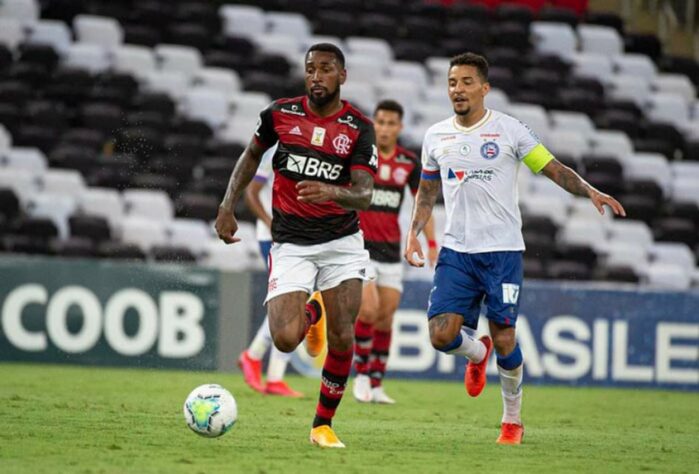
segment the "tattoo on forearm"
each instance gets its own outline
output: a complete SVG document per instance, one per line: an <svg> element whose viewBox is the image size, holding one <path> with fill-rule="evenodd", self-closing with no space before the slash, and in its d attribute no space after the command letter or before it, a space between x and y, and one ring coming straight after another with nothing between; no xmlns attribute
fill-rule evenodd
<svg viewBox="0 0 699 474"><path fill-rule="evenodd" d="M416 195L412 219L411 229L417 235L422 231L429 220L438 195L441 184L441 180L426 180L422 179L420 183L418 191Z"/></svg>
<svg viewBox="0 0 699 474"><path fill-rule="evenodd" d="M371 174L363 170L353 170L351 174L352 176L352 187L336 187L335 192L334 202L347 209L356 209L361 210L366 209L370 206L371 202L374 180Z"/></svg>
<svg viewBox="0 0 699 474"><path fill-rule="evenodd" d="M255 174L260 162L262 151L256 144L251 143L242 154L237 163L232 173L223 199L220 206L229 211L233 211L234 208L245 188L250 182Z"/></svg>
<svg viewBox="0 0 699 474"><path fill-rule="evenodd" d="M586 197L589 195L589 191L594 188L582 178L574 171L556 160L553 160L544 168L543 173L561 187L572 194L579 196Z"/></svg>

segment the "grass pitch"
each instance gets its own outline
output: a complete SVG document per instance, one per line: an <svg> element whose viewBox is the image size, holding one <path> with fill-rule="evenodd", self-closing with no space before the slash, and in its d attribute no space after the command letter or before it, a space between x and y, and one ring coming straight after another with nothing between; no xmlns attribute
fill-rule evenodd
<svg viewBox="0 0 699 474"><path fill-rule="evenodd" d="M290 377L290 384L308 394L304 400L290 400L257 395L245 386L240 375L193 372L94 368L0 363L0 472L5 473L271 473L334 473L557 472L695 472L699 463L699 398L698 394L639 390L584 389L525 386L523 414L526 428L525 444L518 447L496 446L501 408L499 385L491 380L479 399L468 398L459 380L451 383L387 380L387 391L399 401L395 406L366 405L355 402L348 392L333 423L347 450L323 450L310 446L308 436L317 396L318 380ZM218 382L235 394L239 409L239 421L232 431L219 439L200 438L186 429L181 407L187 394L198 384Z"/></svg>

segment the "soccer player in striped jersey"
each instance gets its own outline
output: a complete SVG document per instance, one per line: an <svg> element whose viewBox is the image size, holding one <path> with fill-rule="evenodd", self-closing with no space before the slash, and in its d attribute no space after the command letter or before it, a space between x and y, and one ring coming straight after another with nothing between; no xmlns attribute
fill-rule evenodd
<svg viewBox="0 0 699 474"><path fill-rule="evenodd" d="M523 275L522 254L525 248L521 230L521 214L518 206L517 175L522 163L534 173L541 173L571 194L588 198L602 215L606 205L617 215L625 216L625 211L618 201L594 188L573 171L555 159L532 130L517 119L503 113L485 108L484 99L489 90L487 60L478 54L466 53L452 58L448 72L448 93L456 114L428 128L423 142L422 159L423 168L404 256L411 265L422 266L422 249L417 237L427 224L440 188L445 199L446 221L445 232L429 299L427 314L432 345L445 353L465 356L469 360L465 376L466 390L471 397L479 396L486 383L486 364L494 345L504 408L498 444L521 444L524 432L521 416L523 358L515 334ZM491 337L472 338L465 329L476 330L482 302L485 303Z"/></svg>
<svg viewBox="0 0 699 474"><path fill-rule="evenodd" d="M276 100L261 112L255 135L236 164L216 220L216 231L224 242L233 243L239 240L235 235L238 227L233 211L237 202L252 179L265 150L278 143L273 159L274 179L272 206L272 247L270 251L268 290L266 301L271 332L275 347L284 352L292 352L303 339L321 340L324 335L318 326L326 320L328 353L323 366L319 399L309 441L321 447L344 448L331 426L333 418L344 393L352 363L353 349L353 326L361 303L362 281L367 278L369 259L360 230L357 210L369 208L378 158L372 122L350 104L340 98L340 89L347 76L342 50L331 44L321 43L310 47L304 58L306 96ZM316 288L321 292L325 312L317 300L306 301ZM308 340L306 347L310 354L315 352Z"/></svg>
<svg viewBox="0 0 699 474"><path fill-rule="evenodd" d="M375 279L364 284L361 308L355 326L355 378L353 386L353 395L357 401L391 404L396 402L385 393L382 383L385 373L391 339L393 316L399 304L402 291L403 265L400 254L401 246L401 232L399 224L399 215L407 186L414 195L418 188L421 166L418 158L410 151L398 145L398 138L402 129L403 108L397 101L385 100L376 105L373 118L379 156L371 207L367 210L360 212L360 225L371 260L371 272ZM428 258L433 266L436 261L437 248L431 219L424 230L428 245Z"/></svg>

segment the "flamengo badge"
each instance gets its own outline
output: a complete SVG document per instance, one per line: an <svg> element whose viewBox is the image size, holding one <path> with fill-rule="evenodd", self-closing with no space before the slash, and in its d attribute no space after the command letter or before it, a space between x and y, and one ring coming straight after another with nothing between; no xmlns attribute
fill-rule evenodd
<svg viewBox="0 0 699 474"><path fill-rule="evenodd" d="M336 152L341 155L346 155L349 153L351 144L352 144L352 140L348 136L344 134L339 134L334 138L332 142Z"/></svg>

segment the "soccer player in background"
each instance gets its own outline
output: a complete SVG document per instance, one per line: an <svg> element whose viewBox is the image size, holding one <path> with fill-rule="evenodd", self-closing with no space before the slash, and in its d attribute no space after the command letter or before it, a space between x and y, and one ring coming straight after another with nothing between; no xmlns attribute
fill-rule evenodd
<svg viewBox="0 0 699 474"><path fill-rule="evenodd" d="M303 394L292 389L283 379L291 354L279 351L273 344L269 324L268 317L265 317L250 345L239 357L238 364L242 371L246 383L254 390L261 393L290 397L302 397ZM271 224L272 192L271 188L273 178L272 157L276 150L276 145L265 152L255 175L252 181L245 191L245 201L248 207L257 218L256 227L256 234L262 257L268 266L269 254L272 245ZM262 357L271 346L268 363L266 384L262 384Z"/></svg>
<svg viewBox="0 0 699 474"><path fill-rule="evenodd" d="M486 384L486 364L494 344L500 379L504 410L498 444L520 444L524 433L521 415L523 364L522 354L514 335L523 276L522 253L525 248L521 231L521 217L517 200L517 173L522 162L534 173L542 173L571 194L589 198L602 215L606 204L617 215L625 216L625 211L618 201L594 188L573 171L556 160L529 127L513 117L484 107L484 99L489 90L487 60L479 54L465 53L452 58L448 74L448 92L455 115L430 127L424 137L422 156L422 173L406 244L405 258L413 266L424 266L421 245L417 237L428 222L441 184L447 216L446 227L427 310L431 343L438 351L468 357L465 379L466 391L474 397L480 394ZM464 327L476 329L480 312L481 301L485 302L491 337L484 336L477 340L468 335Z"/></svg>
<svg viewBox="0 0 699 474"><path fill-rule="evenodd" d="M371 271L376 280L365 282L362 297L362 303L355 326L355 360L354 365L356 374L353 386L353 395L358 401L391 404L396 402L384 392L382 383L389 354L393 317L399 304L402 291L403 265L400 254L401 246L401 233L399 223L399 215L404 196L404 190L407 185L413 194L417 191L420 178L420 162L412 152L398 145L398 138L402 129L403 108L397 101L385 100L376 105L373 118L379 157L371 206L368 210L360 212L360 225L371 260ZM424 228L428 246L428 259L433 266L436 261L437 249L432 218Z"/></svg>
<svg viewBox="0 0 699 474"><path fill-rule="evenodd" d="M271 334L276 347L284 352L292 352L303 339L307 331L326 318L328 351L323 367L319 400L310 435L311 442L322 447L344 448L330 425L344 392L352 363L354 323L361 303L362 281L366 279L369 259L359 227L357 210L369 208L378 158L372 122L349 103L340 99L340 90L347 77L343 52L333 44L321 43L310 47L305 56L305 80L306 96L275 101L261 113L255 135L237 162L217 216L216 229L219 237L227 243L240 241L235 235L238 227L233 211L236 203L253 177L265 150L279 142L273 160L274 172L272 234L274 242L270 251L268 293L266 299ZM320 290L327 315L323 318L320 304L306 304L306 300L316 287Z"/></svg>

